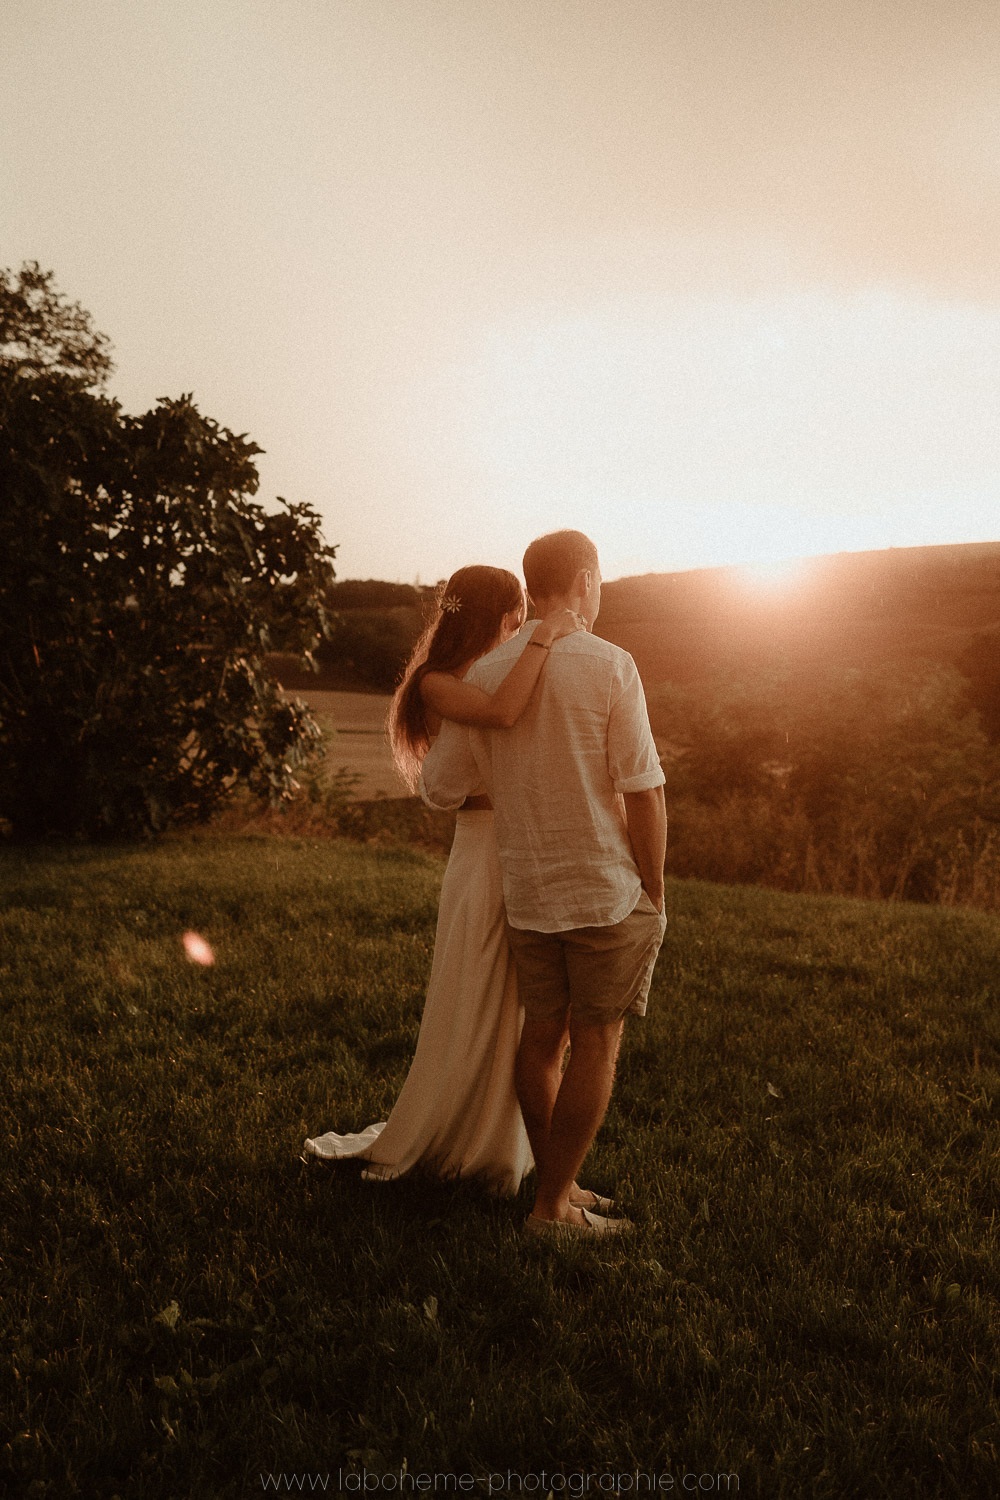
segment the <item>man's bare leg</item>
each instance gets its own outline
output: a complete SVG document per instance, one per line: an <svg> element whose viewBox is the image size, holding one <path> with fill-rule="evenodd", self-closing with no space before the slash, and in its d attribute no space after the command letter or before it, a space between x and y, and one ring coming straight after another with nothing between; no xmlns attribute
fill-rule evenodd
<svg viewBox="0 0 1000 1500"><path fill-rule="evenodd" d="M569 1035L567 1010L553 1021L538 1021L525 1017L515 1063L515 1087L538 1174L546 1155L552 1112L563 1077L562 1062Z"/></svg>
<svg viewBox="0 0 1000 1500"><path fill-rule="evenodd" d="M620 1019L604 1025L571 1025L571 1055L551 1107L547 1139L542 1144L541 1161L536 1157L538 1181L533 1215L538 1218L582 1223L582 1211L570 1204L570 1194L578 1170L606 1113L611 1095L622 1023ZM530 1094L531 1048L526 1056ZM547 1073L545 1087L551 1087L551 1073Z"/></svg>
<svg viewBox="0 0 1000 1500"><path fill-rule="evenodd" d="M546 1154L552 1111L563 1075L563 1060L570 1036L567 1014L554 1023L524 1021L527 1037L522 1030L523 1055L519 1049L515 1065L515 1084L536 1167L539 1173ZM583 1188L574 1180L570 1188L570 1199L573 1206L594 1206L596 1194Z"/></svg>

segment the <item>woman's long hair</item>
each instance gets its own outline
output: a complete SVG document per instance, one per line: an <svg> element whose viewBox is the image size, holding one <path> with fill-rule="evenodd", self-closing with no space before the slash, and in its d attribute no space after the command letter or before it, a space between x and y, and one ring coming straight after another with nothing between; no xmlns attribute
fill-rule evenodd
<svg viewBox="0 0 1000 1500"><path fill-rule="evenodd" d="M456 571L439 594L436 611L414 647L388 712L387 726L392 752L399 773L411 790L415 790L430 741L420 683L428 671L451 671L482 655L499 643L504 615L524 609L524 594L519 580L507 570L475 564Z"/></svg>

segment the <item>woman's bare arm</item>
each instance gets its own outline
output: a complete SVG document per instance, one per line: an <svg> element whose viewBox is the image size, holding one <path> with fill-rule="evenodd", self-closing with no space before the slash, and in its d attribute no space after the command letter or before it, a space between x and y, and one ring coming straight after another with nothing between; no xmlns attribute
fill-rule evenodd
<svg viewBox="0 0 1000 1500"><path fill-rule="evenodd" d="M421 681L420 688L425 706L445 719L462 724L482 727L509 728L517 721L529 701L543 669L550 645L553 641L582 628L576 615L568 609L556 611L540 622L515 664L493 694L445 672L428 672Z"/></svg>

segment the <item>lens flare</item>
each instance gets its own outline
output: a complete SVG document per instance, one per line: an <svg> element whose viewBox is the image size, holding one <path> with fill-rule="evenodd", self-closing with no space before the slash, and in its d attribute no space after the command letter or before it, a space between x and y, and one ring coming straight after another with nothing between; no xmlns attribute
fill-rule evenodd
<svg viewBox="0 0 1000 1500"><path fill-rule="evenodd" d="M212 966L215 961L215 954L207 941L194 931L188 931L183 934L182 941L185 953L189 961L204 966Z"/></svg>

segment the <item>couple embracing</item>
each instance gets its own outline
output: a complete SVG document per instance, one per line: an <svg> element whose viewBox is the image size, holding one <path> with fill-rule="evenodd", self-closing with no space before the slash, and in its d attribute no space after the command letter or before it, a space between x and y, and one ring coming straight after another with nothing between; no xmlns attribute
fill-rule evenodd
<svg viewBox="0 0 1000 1500"><path fill-rule="evenodd" d="M534 540L523 557L525 581L537 618L526 623L523 590L514 575L495 568L467 567L450 578L436 618L418 643L390 711L390 734L399 768L432 807L458 809L456 834L442 888L432 971L413 1063L388 1121L353 1135L327 1134L305 1142L305 1155L325 1160L360 1156L370 1178L395 1177L419 1164L446 1175L478 1174L511 1193L535 1164L537 1197L525 1227L528 1234L608 1235L630 1226L611 1214L611 1201L577 1184L576 1176L608 1106L625 1014L644 1014L652 971L663 934L664 778L651 736L641 683L630 655L590 633L599 608L601 579L596 548L580 531L561 531Z"/></svg>

